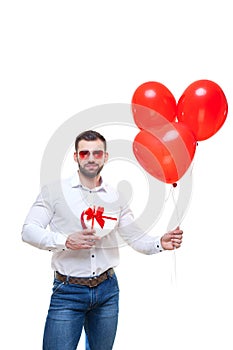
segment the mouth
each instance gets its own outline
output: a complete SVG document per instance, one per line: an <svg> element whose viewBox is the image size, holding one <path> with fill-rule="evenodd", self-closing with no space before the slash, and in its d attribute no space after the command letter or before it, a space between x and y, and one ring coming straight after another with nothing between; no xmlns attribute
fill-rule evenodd
<svg viewBox="0 0 233 350"><path fill-rule="evenodd" d="M98 168L98 165L96 164L87 164L86 163L85 168L89 170L95 169L94 170Z"/></svg>

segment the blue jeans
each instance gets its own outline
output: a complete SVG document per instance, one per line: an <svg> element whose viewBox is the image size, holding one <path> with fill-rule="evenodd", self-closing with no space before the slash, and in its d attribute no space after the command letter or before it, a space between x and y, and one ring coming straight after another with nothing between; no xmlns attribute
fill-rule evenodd
<svg viewBox="0 0 233 350"><path fill-rule="evenodd" d="M83 328L83 326L87 335L89 344L91 350L111 350L114 342L117 328L119 306L119 291L117 278L115 273L96 287L92 288L85 286L61 282L56 279L54 281L53 291L44 331L43 350L76 350Z"/></svg>

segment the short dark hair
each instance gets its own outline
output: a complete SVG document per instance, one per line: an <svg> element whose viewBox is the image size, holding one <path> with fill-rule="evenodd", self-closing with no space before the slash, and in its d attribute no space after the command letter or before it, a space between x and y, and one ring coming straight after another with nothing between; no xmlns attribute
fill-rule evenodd
<svg viewBox="0 0 233 350"><path fill-rule="evenodd" d="M103 142L104 146L104 150L106 150L107 145L106 144L106 138L105 140L104 136L97 132L92 130L88 130L81 133L76 137L75 144L75 148L76 152L78 149L78 145L81 140L91 141L95 141L95 140L99 139Z"/></svg>

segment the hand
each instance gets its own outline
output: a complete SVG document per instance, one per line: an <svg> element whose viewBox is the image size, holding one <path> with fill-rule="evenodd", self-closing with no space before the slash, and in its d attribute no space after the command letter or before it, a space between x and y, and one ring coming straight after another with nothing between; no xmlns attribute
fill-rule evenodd
<svg viewBox="0 0 233 350"><path fill-rule="evenodd" d="M172 250L180 247L182 242L183 232L178 226L176 229L171 231L167 233L161 237L161 244L164 250Z"/></svg>
<svg viewBox="0 0 233 350"><path fill-rule="evenodd" d="M84 229L84 230L70 234L67 239L66 243L66 247L69 249L73 250L84 249L89 249L93 247L96 243L96 241L101 239L100 237L95 235L95 232L97 232L93 229Z"/></svg>

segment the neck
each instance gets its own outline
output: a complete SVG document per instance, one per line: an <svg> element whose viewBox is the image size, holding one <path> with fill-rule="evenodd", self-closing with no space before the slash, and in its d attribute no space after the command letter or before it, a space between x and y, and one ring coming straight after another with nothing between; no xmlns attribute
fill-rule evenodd
<svg viewBox="0 0 233 350"><path fill-rule="evenodd" d="M96 177L92 178L89 178L85 176L80 172L78 170L78 174L80 179L81 184L86 187L90 189L92 189L100 185L101 181L101 177L99 173Z"/></svg>

